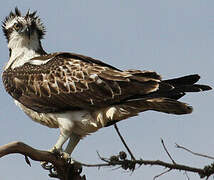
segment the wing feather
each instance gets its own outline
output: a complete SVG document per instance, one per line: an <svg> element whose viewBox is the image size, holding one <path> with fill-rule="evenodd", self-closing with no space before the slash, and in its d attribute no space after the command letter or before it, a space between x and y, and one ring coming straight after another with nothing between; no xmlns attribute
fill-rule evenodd
<svg viewBox="0 0 214 180"><path fill-rule="evenodd" d="M104 107L118 103L130 97L137 95L142 95L150 93L158 89L160 78L161 77L154 72L146 71L136 71L132 70L124 71L119 70L98 60L93 59L85 56L75 54L63 53L55 53L55 54L34 58L33 61L42 59L42 60L47 62L40 65L28 63L14 69L10 69L3 72L3 81L7 90L14 98L27 107L38 112L57 112L66 110L85 109L90 109L96 107Z"/></svg>

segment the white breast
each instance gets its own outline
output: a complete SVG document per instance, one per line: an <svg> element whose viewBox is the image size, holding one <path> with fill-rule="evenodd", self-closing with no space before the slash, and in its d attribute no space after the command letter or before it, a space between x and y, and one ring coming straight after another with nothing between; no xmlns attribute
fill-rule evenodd
<svg viewBox="0 0 214 180"><path fill-rule="evenodd" d="M25 38L20 35L16 32L15 31L11 34L10 39L8 44L8 48L11 49L11 55L9 60L4 69L5 70L11 66L12 69L19 67L30 61L30 59L36 57L40 55L41 54L37 53L38 50L40 46L37 34L35 32L29 39L25 37Z"/></svg>

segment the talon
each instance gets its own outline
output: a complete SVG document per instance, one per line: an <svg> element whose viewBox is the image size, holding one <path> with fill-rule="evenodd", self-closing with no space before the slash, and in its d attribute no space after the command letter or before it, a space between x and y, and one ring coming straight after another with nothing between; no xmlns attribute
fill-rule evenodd
<svg viewBox="0 0 214 180"><path fill-rule="evenodd" d="M57 172L54 168L54 167L50 169L49 172L50 172L49 176L52 177L58 178L58 176Z"/></svg>
<svg viewBox="0 0 214 180"><path fill-rule="evenodd" d="M65 153L61 150L63 149L58 149L54 146L53 148L49 150L50 152L58 158L63 158L64 157L63 153Z"/></svg>
<svg viewBox="0 0 214 180"><path fill-rule="evenodd" d="M53 169L54 166L51 164L49 164L49 162L42 161L44 162L40 162L41 165L43 169L48 170L49 170L49 171ZM54 146L53 148L48 151L52 153L56 156L59 157L61 157L61 150L59 150Z"/></svg>
<svg viewBox="0 0 214 180"><path fill-rule="evenodd" d="M57 149L55 146L49 151L58 157L59 157L63 159L70 164L71 162L72 164L72 161L70 155L66 152L65 152L61 149Z"/></svg>
<svg viewBox="0 0 214 180"><path fill-rule="evenodd" d="M70 157L67 159L67 163L70 164L71 164L72 160Z"/></svg>
<svg viewBox="0 0 214 180"><path fill-rule="evenodd" d="M43 162L45 161L41 162L40 163L43 169L47 170L51 170L53 167L53 165L51 163L50 166L48 162Z"/></svg>
<svg viewBox="0 0 214 180"><path fill-rule="evenodd" d="M55 155L60 156L61 155L61 151L63 150L58 149L54 146L53 148L49 150L49 151Z"/></svg>
<svg viewBox="0 0 214 180"><path fill-rule="evenodd" d="M82 171L82 165L80 163L77 162L76 163L74 163L74 168L80 175ZM73 161L74 162L74 161Z"/></svg>
<svg viewBox="0 0 214 180"><path fill-rule="evenodd" d="M71 158L70 159L70 164L75 164L75 160Z"/></svg>
<svg viewBox="0 0 214 180"><path fill-rule="evenodd" d="M70 155L68 153L64 152L60 152L60 157L66 160L70 159Z"/></svg>
<svg viewBox="0 0 214 180"><path fill-rule="evenodd" d="M69 157L66 155L66 157L63 157L66 160L67 163L71 165L76 165L76 161L69 156ZM67 154L67 153L66 153Z"/></svg>

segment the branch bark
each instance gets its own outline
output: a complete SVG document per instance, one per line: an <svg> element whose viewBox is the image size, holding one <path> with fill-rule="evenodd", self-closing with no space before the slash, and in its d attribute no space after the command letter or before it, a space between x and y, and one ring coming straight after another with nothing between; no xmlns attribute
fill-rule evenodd
<svg viewBox="0 0 214 180"><path fill-rule="evenodd" d="M26 162L30 165L29 159L26 157L28 157L33 160L38 161L43 161L51 163L54 167L50 170L51 173L53 171L58 173L54 175L50 173L50 176L55 177L61 180L85 180L85 176L80 176L81 170L80 172L79 167L77 163L71 164L67 163L66 160L60 157L53 153L46 151L39 150L31 147L22 142L12 142L8 144L1 146L0 147L0 158L9 154L13 154L16 153L24 155L25 157Z"/></svg>

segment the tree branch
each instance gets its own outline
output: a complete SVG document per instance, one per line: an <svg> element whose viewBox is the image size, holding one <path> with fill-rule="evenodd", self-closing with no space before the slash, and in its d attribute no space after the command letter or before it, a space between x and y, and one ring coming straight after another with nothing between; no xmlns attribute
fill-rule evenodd
<svg viewBox="0 0 214 180"><path fill-rule="evenodd" d="M31 160L39 161L43 161L51 163L53 166L49 169L50 171L50 176L53 177L53 176L60 179L61 180L71 180L70 176L71 178L72 176L72 180L84 180L85 176L80 177L80 173L81 173L77 167L78 167L77 163L71 164L67 163L65 159L61 158L59 155L52 153L48 151L43 151L36 149L33 148L27 145L22 142L11 142L11 143L1 146L0 147L0 158L9 154L13 154L16 153L21 154L25 156L25 160L30 166L30 162L28 158L29 156ZM54 175L53 173L54 170Z"/></svg>
<svg viewBox="0 0 214 180"><path fill-rule="evenodd" d="M100 159L104 161L106 163L96 164L89 164L81 163L82 166L91 167L102 167L111 166L109 167L115 166L119 166L124 169L127 170L133 170L133 167L137 165L141 166L144 165L157 166L161 166L165 168L169 168L162 174L164 174L172 170L179 170L187 172L198 173L201 179L206 177L209 178L210 176L214 174L214 164L213 164L206 166L202 169L203 168L198 168L185 165L176 163L168 163L163 161L157 160L142 160L144 159L136 160L132 160L117 158L111 158L114 157L119 157L117 156L112 156L109 158L104 158L100 156Z"/></svg>
<svg viewBox="0 0 214 180"><path fill-rule="evenodd" d="M184 165L176 163L177 164L172 163L168 163L163 161L157 160L141 160L143 159L137 160L112 160L108 159L108 161L105 157L105 162L107 163L99 164L87 164L81 163L82 166L91 167L97 167L114 166L119 165L121 166L125 164L127 164L128 166L127 170L129 167L129 165L135 164L142 165L162 166L163 167L176 170L180 170L196 173L198 173L202 179L203 178L206 176L210 176L212 174L214 174L214 169L211 173L211 170L209 173L205 173L204 169L197 168Z"/></svg>
<svg viewBox="0 0 214 180"><path fill-rule="evenodd" d="M201 178L207 178L214 174L214 164L208 165L203 168L199 168L187 166L182 164L174 163L168 163L163 161L157 160L141 160L143 159L135 160L131 159L131 160L127 159L127 156L125 152L119 153L119 155L113 156L109 158L104 158L99 155L100 159L104 161L104 163L96 164L89 164L81 163L76 161L75 163L71 164L64 159L58 155L47 151L42 151L31 147L21 142L12 142L2 146L0 146L0 158L7 155L16 153L24 155L26 163L30 165L30 161L29 161L28 157L33 160L38 161L43 161L51 163L54 166L50 170L50 176L55 177L61 180L85 180L85 176L80 176L81 170L80 166L93 167L102 167L107 166L109 167L118 166L124 169L133 171L133 167L137 165L141 166L144 165L160 166L164 167L168 169L163 174L168 172L172 170L180 170L188 172L198 173Z"/></svg>

